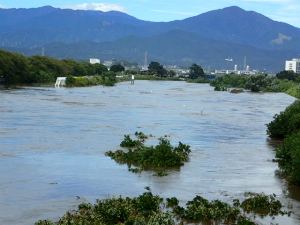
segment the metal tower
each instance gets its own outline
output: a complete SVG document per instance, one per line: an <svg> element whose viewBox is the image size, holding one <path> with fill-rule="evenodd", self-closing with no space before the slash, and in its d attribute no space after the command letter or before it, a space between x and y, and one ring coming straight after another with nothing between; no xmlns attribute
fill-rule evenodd
<svg viewBox="0 0 300 225"><path fill-rule="evenodd" d="M145 53L144 66L146 69L148 66L148 52L146 51Z"/></svg>

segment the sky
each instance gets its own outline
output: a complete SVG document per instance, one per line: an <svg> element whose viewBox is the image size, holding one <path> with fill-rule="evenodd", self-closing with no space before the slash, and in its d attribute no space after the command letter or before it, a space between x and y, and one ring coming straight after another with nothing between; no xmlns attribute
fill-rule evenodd
<svg viewBox="0 0 300 225"><path fill-rule="evenodd" d="M1 8L35 8L47 5L60 8L85 9L107 11L114 10L124 12L139 19L144 20L157 22L160 21L166 22L176 20L180 20L207 12L213 10L220 9L231 6L237 6L245 10L258 12L276 21L285 22L294 26L300 28L300 0L124 0L104 0L106 1L88 0L25 0L1 0L0 5Z"/></svg>

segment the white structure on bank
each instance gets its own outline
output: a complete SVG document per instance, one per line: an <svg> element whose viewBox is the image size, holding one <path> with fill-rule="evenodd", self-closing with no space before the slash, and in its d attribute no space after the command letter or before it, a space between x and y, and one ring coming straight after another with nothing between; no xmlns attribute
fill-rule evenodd
<svg viewBox="0 0 300 225"><path fill-rule="evenodd" d="M66 78L67 77L57 77L56 84L55 82L55 87L65 86Z"/></svg>
<svg viewBox="0 0 300 225"><path fill-rule="evenodd" d="M300 59L297 59L295 58L290 61L286 61L286 63L285 70L290 71L294 71L296 73L300 73Z"/></svg>
<svg viewBox="0 0 300 225"><path fill-rule="evenodd" d="M100 62L100 59L92 58L90 58L90 63L92 64L96 64L96 63L100 64L101 60Z"/></svg>

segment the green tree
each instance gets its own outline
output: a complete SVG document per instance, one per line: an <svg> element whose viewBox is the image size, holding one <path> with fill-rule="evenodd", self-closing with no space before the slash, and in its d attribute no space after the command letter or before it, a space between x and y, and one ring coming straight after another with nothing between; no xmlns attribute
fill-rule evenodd
<svg viewBox="0 0 300 225"><path fill-rule="evenodd" d="M285 71L282 71L276 74L276 77L279 79L286 79L295 81L296 80L298 76L297 75L294 71L289 71L283 70Z"/></svg>
<svg viewBox="0 0 300 225"><path fill-rule="evenodd" d="M100 75L109 70L107 68L105 65L96 63L97 64L93 64L93 65L95 69L95 73Z"/></svg>
<svg viewBox="0 0 300 225"><path fill-rule="evenodd" d="M176 76L176 72L172 70L169 72L169 76L171 77L175 77Z"/></svg>
<svg viewBox="0 0 300 225"><path fill-rule="evenodd" d="M205 78L205 74L203 68L200 66L196 64L193 64L190 68L190 72L189 77L190 79L194 79L201 78L199 77Z"/></svg>
<svg viewBox="0 0 300 225"><path fill-rule="evenodd" d="M153 62L153 60L149 65L148 67L149 71L148 71L150 75L156 75L162 77L166 77L166 76L168 73L169 72L165 69L163 67L160 63L156 62Z"/></svg>
<svg viewBox="0 0 300 225"><path fill-rule="evenodd" d="M262 74L258 74L260 75L252 75L248 76L245 85L245 89L248 89L252 91L252 92L256 92L263 91L263 88L266 87L267 83L266 79L266 75Z"/></svg>
<svg viewBox="0 0 300 225"><path fill-rule="evenodd" d="M119 64L115 64L117 65L112 65L110 69L110 71L118 73L117 72L125 71L125 70L124 66L123 66Z"/></svg>

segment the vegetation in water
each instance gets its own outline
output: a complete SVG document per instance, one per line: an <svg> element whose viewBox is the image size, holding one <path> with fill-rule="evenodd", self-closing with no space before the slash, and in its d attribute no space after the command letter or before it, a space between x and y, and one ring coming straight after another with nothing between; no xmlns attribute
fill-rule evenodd
<svg viewBox="0 0 300 225"><path fill-rule="evenodd" d="M168 176L168 173L167 173L163 171L160 171L155 174L152 175L154 176L163 177L164 176Z"/></svg>
<svg viewBox="0 0 300 225"><path fill-rule="evenodd" d="M173 147L167 139L161 138L159 140L159 144L156 146L148 146L150 147L144 146L140 141L138 144L130 139L129 135L125 135L125 140L121 144L125 141L127 146L132 145L137 148L133 149L129 149L127 153L121 150L118 150L114 152L110 151L105 154L109 156L117 161L133 163L140 165L141 164L153 166L158 167L181 167L184 163L188 161L189 157L188 156L191 151L189 145L186 145L180 142L177 147Z"/></svg>
<svg viewBox="0 0 300 225"><path fill-rule="evenodd" d="M178 205L179 201L176 197L167 198L165 203L163 198L157 195L153 195L149 187L146 187L147 191L138 197L128 198L116 197L99 200L93 205L89 203L83 203L79 205L77 210L66 212L64 216L57 222L53 222L49 220L41 220L35 223L35 225L62 225L66 224L81 225L83 224L88 225L100 224L101 225L124 224L129 225L164 225L185 224L205 222L209 222L213 224L228 224L251 225L256 225L255 220L245 215L245 212L260 210L266 210L270 212L270 216L278 215L282 206L280 202L276 200L274 195L266 197L264 194L248 193L251 197L239 204L239 200L234 200L234 206L218 200L210 201L197 195L192 201L188 201L185 208ZM171 211L165 209L166 205ZM281 215L288 214L290 213L281 213Z"/></svg>
<svg viewBox="0 0 300 225"><path fill-rule="evenodd" d="M246 76L243 76L231 74L229 75L225 75L216 77L215 79L210 82L210 85L216 88L215 89L215 90L220 91L226 91L228 87L229 88L235 87L236 88L244 88L246 81Z"/></svg>
<svg viewBox="0 0 300 225"><path fill-rule="evenodd" d="M189 145L186 145L180 142L178 146L174 147L170 144L170 141L164 138L160 138L158 146L144 146L144 140L149 137L140 132L136 132L135 134L139 140L132 140L129 135L125 135L123 140L120 145L122 147L129 147L128 151L117 150L116 152L109 151L105 154L120 163L128 163L130 168L132 164L139 167L138 168L132 169L128 169L133 172L138 172L142 171L146 167L154 167L166 169L167 168L179 167L189 160L189 155L191 151ZM164 171L161 171L156 174L156 176L165 176L168 174Z"/></svg>
<svg viewBox="0 0 300 225"><path fill-rule="evenodd" d="M271 216L278 215L283 215L287 214L289 215L293 212L289 212L283 211L281 210L283 206L282 205L280 201L275 199L276 195L275 194L271 195L265 195L264 193L258 194L260 193L246 192L244 195L249 198L246 199L240 204L239 200L237 199L234 200L234 206L237 206L241 208L246 212L248 213L252 212L256 212L262 215L267 215Z"/></svg>
<svg viewBox="0 0 300 225"><path fill-rule="evenodd" d="M300 186L300 132L292 134L285 139L283 144L276 148L276 158L280 168L286 176L289 183L290 184L296 186Z"/></svg>

